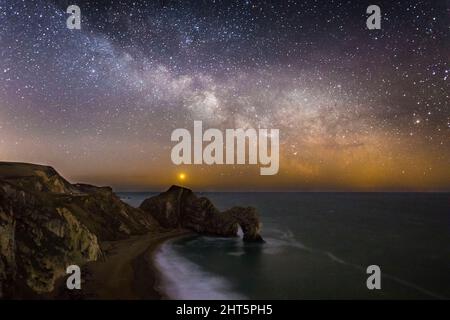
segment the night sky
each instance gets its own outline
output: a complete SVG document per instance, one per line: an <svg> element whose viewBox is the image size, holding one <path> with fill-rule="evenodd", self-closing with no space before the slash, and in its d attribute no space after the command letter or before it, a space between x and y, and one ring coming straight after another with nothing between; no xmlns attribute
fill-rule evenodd
<svg viewBox="0 0 450 320"><path fill-rule="evenodd" d="M157 190L179 182L177 177L182 171L186 176L185 185L202 190L386 190L417 191L450 190L450 37L450 1L438 1L244 1L182 0L176 1L31 1L0 0L0 160L50 164L71 181L113 186L117 190ZM280 172L274 176L260 176L258 165L174 166L170 158L170 152L175 143L170 141L170 133L177 128L192 129L194 120L202 120L205 128L276 128L280 130ZM380 5L383 17L380 30L367 30L366 25L366 8L372 4ZM66 29L66 7L71 4L80 5L82 18L81 30Z"/></svg>

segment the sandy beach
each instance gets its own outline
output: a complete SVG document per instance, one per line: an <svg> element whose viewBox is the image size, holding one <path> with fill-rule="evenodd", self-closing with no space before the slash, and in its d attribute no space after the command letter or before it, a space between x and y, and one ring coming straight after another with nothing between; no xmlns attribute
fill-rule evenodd
<svg viewBox="0 0 450 320"><path fill-rule="evenodd" d="M51 298L66 299L88 299L111 300L154 299L163 299L168 297L158 289L159 277L159 272L153 263L154 255L157 249L164 241L186 235L192 232L184 230L174 230L172 231L133 236L125 240L103 242L101 245L105 256L97 261L89 263L81 267L82 273L82 289L70 291L65 288L65 277L59 280L57 288Z"/></svg>

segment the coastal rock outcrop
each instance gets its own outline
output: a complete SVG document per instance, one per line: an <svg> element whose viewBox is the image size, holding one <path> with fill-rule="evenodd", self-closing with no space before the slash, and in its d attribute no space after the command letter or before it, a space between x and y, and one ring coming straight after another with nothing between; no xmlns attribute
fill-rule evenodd
<svg viewBox="0 0 450 320"><path fill-rule="evenodd" d="M186 228L201 234L229 237L237 236L239 227L241 227L244 235L242 239L246 242L264 242L260 234L261 224L256 209L251 207L234 207L221 213L207 197L198 197L189 189L177 186L172 186L165 192L153 197L147 199L141 204L140 208L144 211L149 213L158 221L161 226L168 228Z"/></svg>
<svg viewBox="0 0 450 320"><path fill-rule="evenodd" d="M40 293L51 291L56 279L65 273L65 268L69 265L98 259L101 253L97 238L86 226L82 224L70 210L62 206L50 206L48 202L33 194L25 192L6 182L0 182L0 268L3 272L0 276L0 293L4 295L27 295L29 291Z"/></svg>
<svg viewBox="0 0 450 320"><path fill-rule="evenodd" d="M161 232L179 228L191 230L201 234L229 237L238 235L239 226L242 230L245 242L263 242L260 233L260 222L255 208L234 207L221 213L206 197L197 197L191 190L173 185L168 191L144 201L140 208L134 208L125 203L108 187L100 187L84 184L72 184L66 180L52 167L22 163L0 162L0 298L37 298L53 290L57 279L64 275L67 266L74 264L81 265L90 261L96 261L104 256L100 245L101 241L126 239L133 235Z"/></svg>
<svg viewBox="0 0 450 320"><path fill-rule="evenodd" d="M160 226L152 216L122 202L109 187L98 187L81 184L71 184L62 177L51 167L29 164L0 162L0 298L17 297L33 297L38 294L52 291L57 278L65 274L66 267L72 264L80 264L99 259L102 255L98 241L124 239L133 234L139 234L160 230Z"/></svg>

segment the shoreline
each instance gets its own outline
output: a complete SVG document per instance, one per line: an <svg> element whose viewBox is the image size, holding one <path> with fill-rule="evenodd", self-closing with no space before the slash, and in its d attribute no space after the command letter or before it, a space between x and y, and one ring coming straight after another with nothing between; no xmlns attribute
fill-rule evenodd
<svg viewBox="0 0 450 320"><path fill-rule="evenodd" d="M104 256L93 262L89 262L81 266L82 278L82 290L67 290L65 286L66 275L59 279L55 284L55 290L46 297L50 299L85 300L161 300L170 298L162 289L162 274L156 265L155 260L158 250L165 242L195 234L191 231L183 229L133 236L126 240L107 241L101 243Z"/></svg>
<svg viewBox="0 0 450 320"><path fill-rule="evenodd" d="M154 284L153 288L156 293L160 295L160 300L169 300L174 298L169 296L167 292L164 291L163 278L163 271L158 268L156 264L156 256L160 250L162 246L171 242L181 239L185 237L190 237L196 234L190 231L186 231L186 233L182 233L178 235L176 235L163 239L155 244L150 253L150 261L148 261L149 270L150 269L154 275Z"/></svg>

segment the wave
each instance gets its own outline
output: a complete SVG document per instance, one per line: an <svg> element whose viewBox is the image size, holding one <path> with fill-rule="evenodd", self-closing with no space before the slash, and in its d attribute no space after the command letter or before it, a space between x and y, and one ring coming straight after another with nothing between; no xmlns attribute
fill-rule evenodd
<svg viewBox="0 0 450 320"><path fill-rule="evenodd" d="M156 256L156 265L163 275L161 285L164 292L172 299L211 299L247 299L249 298L235 291L231 283L225 278L209 272L198 265L179 255L175 249L178 245L170 240L161 247ZM265 238L267 242L261 248L264 255L278 255L293 249L300 250L316 256L322 256L330 261L343 265L365 274L367 269L362 266L348 261L329 251L310 247L299 241L291 230L280 228L269 228L270 232ZM202 247L213 247L222 250L231 256L240 257L248 254L241 239L197 237L186 242L189 246ZM383 273L382 277L403 286L435 299L446 299L446 297L422 287L416 284L391 274Z"/></svg>
<svg viewBox="0 0 450 320"><path fill-rule="evenodd" d="M332 261L353 268L362 272L366 273L366 268L356 264L348 262L332 253L328 251L324 251L312 248L305 245L301 242L297 240L293 232L289 229L275 229L270 230L277 235L276 238L267 239L271 245L265 248L265 253L270 254L278 254L281 247L290 247L307 251L313 253L325 256ZM398 284L416 291L435 299L448 299L448 298L411 282L394 275L383 273L382 277L390 280Z"/></svg>
<svg viewBox="0 0 450 320"><path fill-rule="evenodd" d="M201 267L182 257L175 252L170 241L162 245L156 254L155 261L156 266L162 275L160 287L171 299L186 300L219 300L248 299L244 296L234 291L230 282L224 278L203 270Z"/></svg>

